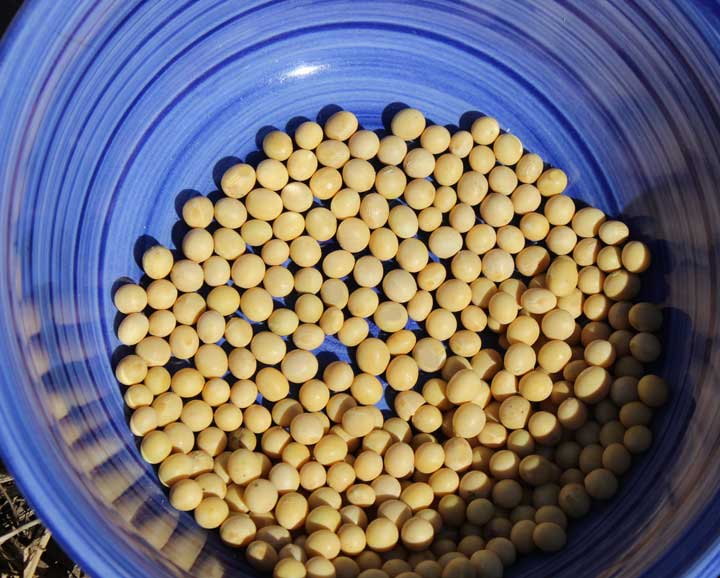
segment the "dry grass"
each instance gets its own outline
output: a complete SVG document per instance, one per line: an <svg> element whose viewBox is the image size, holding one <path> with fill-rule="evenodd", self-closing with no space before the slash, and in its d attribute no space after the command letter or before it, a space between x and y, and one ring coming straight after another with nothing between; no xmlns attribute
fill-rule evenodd
<svg viewBox="0 0 720 578"><path fill-rule="evenodd" d="M12 478L0 463L0 578L89 578L62 551L52 537L50 531L43 526L18 490Z"/></svg>

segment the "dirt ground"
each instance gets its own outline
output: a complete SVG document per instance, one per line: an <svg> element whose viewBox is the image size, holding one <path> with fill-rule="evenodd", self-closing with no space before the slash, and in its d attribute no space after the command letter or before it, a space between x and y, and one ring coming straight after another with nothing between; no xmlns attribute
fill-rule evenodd
<svg viewBox="0 0 720 578"><path fill-rule="evenodd" d="M44 527L18 490L12 477L0 462L0 578L89 578L63 552L53 539L50 531Z"/></svg>

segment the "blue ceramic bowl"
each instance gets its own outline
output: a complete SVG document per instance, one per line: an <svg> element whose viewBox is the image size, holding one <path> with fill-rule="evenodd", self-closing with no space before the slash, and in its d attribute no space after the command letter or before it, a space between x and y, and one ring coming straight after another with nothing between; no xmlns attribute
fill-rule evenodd
<svg viewBox="0 0 720 578"><path fill-rule="evenodd" d="M401 102L424 110L434 123L467 125L476 110L496 116L531 149L569 173L569 194L629 220L636 235L651 241L655 257L646 295L665 304L667 315L662 370L672 385L672 404L655 419L656 443L624 479L619 496L571 529L568 549L556 555L525 558L508 573L516 577L714 577L720 572L720 397L717 390L719 301L718 223L720 219L720 12L717 5L694 2L466 2L447 0L326 1L32 0L25 4L0 46L0 247L5 272L0 287L0 348L2 352L0 438L4 458L30 500L65 548L95 578L252 576L243 558L170 507L152 471L141 460L127 426L122 400L109 360L118 344L113 333L112 285L125 274L138 278L137 254L148 236L170 245L178 202L192 191L212 192L230 157L246 158L267 126L285 127L289 119L327 114L335 105L357 112L365 127L380 128L387 104Z"/></svg>

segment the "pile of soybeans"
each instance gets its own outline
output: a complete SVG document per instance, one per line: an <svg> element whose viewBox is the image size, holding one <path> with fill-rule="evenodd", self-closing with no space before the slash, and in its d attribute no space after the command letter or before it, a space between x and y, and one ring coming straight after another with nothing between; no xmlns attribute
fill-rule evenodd
<svg viewBox="0 0 720 578"><path fill-rule="evenodd" d="M251 566L283 578L496 578L523 553L557 551L565 546L568 521L588 514L592 500L611 499L634 456L651 446L651 415L668 397L666 382L643 367L660 356L661 310L651 303L634 302L651 259L647 245L629 238L628 226L593 207L580 208L565 194L567 175L526 150L516 135L501 133L494 117L479 117L466 132L427 124L422 112L409 108L396 113L386 137L360 128L352 112L338 111L323 125L305 121L291 136L276 130L263 138L264 161L231 166L221 179L223 198L191 197L181 211L188 228L178 257L162 245L149 248L141 259L147 283L122 285L113 298L124 318L117 329L120 342L135 349L116 365L143 458L154 465L175 509L192 512L202 528L218 528L225 544L243 548ZM352 363L336 360L321 368L315 353L328 348L327 340L347 347ZM392 414L375 407L388 399Z"/></svg>

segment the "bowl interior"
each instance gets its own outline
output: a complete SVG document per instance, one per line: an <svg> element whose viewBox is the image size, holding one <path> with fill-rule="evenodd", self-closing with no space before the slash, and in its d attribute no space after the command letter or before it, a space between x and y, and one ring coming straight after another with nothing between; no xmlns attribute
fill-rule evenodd
<svg viewBox="0 0 720 578"><path fill-rule="evenodd" d="M323 119L339 107L356 112L365 128L379 129L398 106L411 105L424 111L432 122L466 128L479 113L492 114L530 150L569 173L569 194L630 222L633 236L650 242L656 260L645 281L645 295L666 307L665 352L658 368L672 385L672 403L655 417L655 445L625 476L618 496L571 529L568 548L557 555L526 557L510 570L510 576L713 576L715 544L720 528L719 402L714 392L717 309L718 164L720 117L718 45L711 33L718 15L698 7L553 4L372 1L292 2L36 2L25 6L0 49L1 112L0 171L0 245L8 267L0 292L1 339L5 355L0 433L4 455L37 509L70 552L96 577L253 575L239 554L171 508L152 470L139 458L110 362L118 355L112 289L123 277L139 278L138 257L150 241L176 245L178 208L190 194L216 192L223 169L238 159L251 159L268 127L292 130L301 118Z"/></svg>

